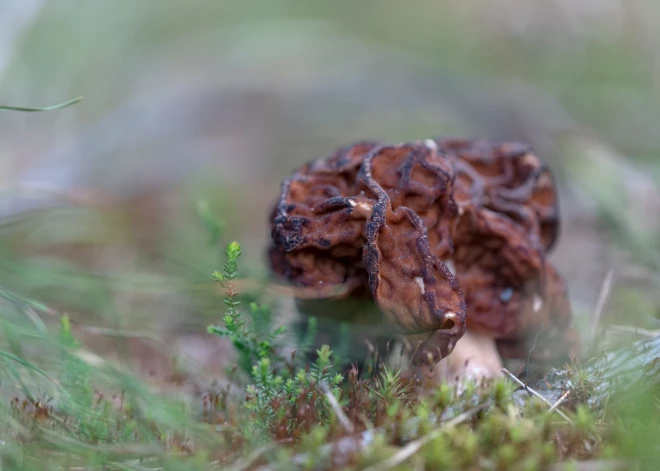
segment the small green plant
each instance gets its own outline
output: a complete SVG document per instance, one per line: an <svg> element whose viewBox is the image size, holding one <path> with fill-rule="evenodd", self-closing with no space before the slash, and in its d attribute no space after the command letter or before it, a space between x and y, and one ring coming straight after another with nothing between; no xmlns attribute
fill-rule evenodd
<svg viewBox="0 0 660 471"><path fill-rule="evenodd" d="M62 363L64 372L61 383L68 393L70 400L63 402L62 411L73 418L78 425L81 435L92 441L96 441L101 436L100 430L95 430L94 421L89 415L94 399L94 392L89 379L90 375L90 366L75 356L74 352L81 346L71 331L70 318L64 314L60 319L59 340L63 349L62 356Z"/></svg>
<svg viewBox="0 0 660 471"><path fill-rule="evenodd" d="M293 365L286 363L280 353L279 337L286 332L284 325L274 329L271 310L266 306L251 302L248 308L249 321L245 319L235 281L238 275L238 260L241 254L241 248L239 242L230 242L225 251L226 260L222 272L216 270L212 276L225 290L224 303L226 307L222 326L209 325L208 332L227 338L231 341L238 354L238 365L249 374L253 383L247 387L247 399L244 405L250 417L245 426L247 435L257 437L288 436L299 434L301 429L307 430L312 426L329 423L330 417L327 394L332 394L337 398L340 394L339 387L343 380L342 375L336 373L332 359L333 352L326 344L316 351L316 361L294 373ZM310 349L317 331L315 320L311 319L303 347L305 351Z"/></svg>
<svg viewBox="0 0 660 471"><path fill-rule="evenodd" d="M317 359L312 366L300 370L292 377L286 379L273 370L268 358L263 358L252 368L252 377L255 383L247 388L247 398L245 406L250 413L249 428L258 433L279 436L283 438L300 435L300 430L309 431L313 426L327 425L331 417L327 395L332 394L337 398L340 394L339 387L344 378L339 374L333 373L332 350L325 344L317 353Z"/></svg>
<svg viewBox="0 0 660 471"><path fill-rule="evenodd" d="M277 356L275 347L278 338L287 331L284 325L274 329L270 310L266 307L251 302L248 312L252 321L248 324L239 308L241 304L235 281L238 274L238 259L241 254L241 245L235 241L228 244L225 252L226 260L222 272L216 270L212 275L215 281L219 283L225 290L224 303L226 307L225 314L223 318L224 326L211 325L207 328L208 332L227 338L231 341L238 354L238 365L246 372L251 373L253 364L263 359L272 359Z"/></svg>

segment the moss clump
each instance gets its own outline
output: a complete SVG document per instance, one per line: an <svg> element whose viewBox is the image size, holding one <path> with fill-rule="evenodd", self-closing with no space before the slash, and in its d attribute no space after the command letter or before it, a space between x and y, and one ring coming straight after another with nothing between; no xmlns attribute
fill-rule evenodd
<svg viewBox="0 0 660 471"><path fill-rule="evenodd" d="M369 375L354 368L343 375L335 366L332 346L322 346L309 364L294 354L285 359L280 330L274 328L269 309L258 304L241 305L235 283L241 246L234 242L227 247L224 271L213 276L225 289L223 325L210 328L211 332L229 338L238 352L243 375L235 375L235 384L215 390L202 390L184 399L154 392L143 380L91 353L75 337L67 316L61 316L59 326L4 321L4 336L9 349L0 351L5 363L2 373L2 386L10 385L15 391L0 408L0 462L5 469L53 469L102 466L108 469L164 469L199 470L215 467L230 469L369 469L526 470L551 469L557 463L567 463L567 469L582 460L625 460L629 469L648 469L647 464L657 462L653 425L660 421L659 393L656 363L648 364L639 384L622 392L610 375L594 362L572 364L554 374L571 393L559 407L567 418L550 411L548 404L534 398L521 400L518 385L506 378L464 385L460 393L449 384L421 385L400 372L377 364ZM36 303L14 302L15 310L35 309ZM38 355L24 348L38 344Z"/></svg>

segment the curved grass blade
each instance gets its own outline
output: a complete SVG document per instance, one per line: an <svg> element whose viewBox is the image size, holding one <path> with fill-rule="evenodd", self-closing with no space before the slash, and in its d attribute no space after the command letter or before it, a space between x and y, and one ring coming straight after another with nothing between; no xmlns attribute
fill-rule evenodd
<svg viewBox="0 0 660 471"><path fill-rule="evenodd" d="M43 107L24 107L18 106L0 105L0 110L18 111L27 112L35 112L52 111L61 109L82 101L83 97L79 96L65 102L54 105Z"/></svg>
<svg viewBox="0 0 660 471"><path fill-rule="evenodd" d="M26 360L4 350L0 350L0 356L17 363L31 371L33 371L43 376L56 385L60 387L60 383L47 374L45 371Z"/></svg>

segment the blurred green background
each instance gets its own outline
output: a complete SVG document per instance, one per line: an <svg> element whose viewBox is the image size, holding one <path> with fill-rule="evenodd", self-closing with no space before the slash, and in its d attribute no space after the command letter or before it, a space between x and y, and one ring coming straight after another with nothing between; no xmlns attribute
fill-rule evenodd
<svg viewBox="0 0 660 471"><path fill-rule="evenodd" d="M152 374L169 367L169 358L182 354L203 367L220 373L231 353L219 340L203 333L207 322L218 321L222 308L209 274L221 264L219 248L211 246L196 209L201 199L222 219L222 244L235 239L244 245L242 277L261 276L265 272L264 249L268 239L267 213L283 177L307 160L328 155L335 147L363 138L395 142L441 135L522 140L531 143L557 174L561 189L563 233L552 257L567 280L579 324L588 332L605 274L614 269L616 282L600 322L658 328L658 233L660 229L660 134L657 129L660 114L660 3L648 0L539 0L303 1L283 0L225 1L123 0L83 2L64 0L0 0L0 103L41 107L83 94L84 102L54 113L0 113L0 286L68 312L87 342L107 355L118 350L112 339L99 333L99 327L156 335L164 342L138 339L129 346ZM290 303L280 300L280 312L291 315Z"/></svg>

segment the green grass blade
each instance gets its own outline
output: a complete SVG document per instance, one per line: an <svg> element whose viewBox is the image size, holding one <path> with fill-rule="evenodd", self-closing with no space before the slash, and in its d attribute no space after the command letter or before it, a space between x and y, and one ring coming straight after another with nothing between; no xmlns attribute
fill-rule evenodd
<svg viewBox="0 0 660 471"><path fill-rule="evenodd" d="M52 111L61 109L70 106L83 100L83 96L79 96L65 102L54 105L42 107L24 107L18 106L0 105L0 110L16 111L27 112L35 112Z"/></svg>
<svg viewBox="0 0 660 471"><path fill-rule="evenodd" d="M55 384L59 386L59 382L54 379L45 372L45 371L26 360L6 351L0 350L0 357L4 357L17 363L29 370L38 373L46 378Z"/></svg>

